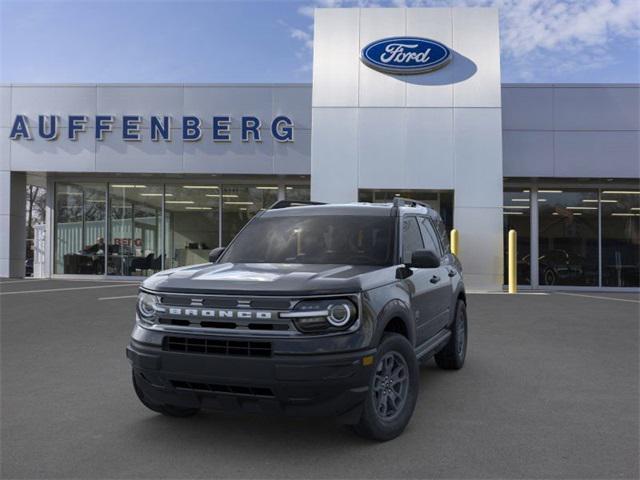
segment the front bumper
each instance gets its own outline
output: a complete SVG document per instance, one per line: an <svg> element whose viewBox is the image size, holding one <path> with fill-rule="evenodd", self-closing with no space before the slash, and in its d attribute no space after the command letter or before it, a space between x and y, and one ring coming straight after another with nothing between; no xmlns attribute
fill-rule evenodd
<svg viewBox="0 0 640 480"><path fill-rule="evenodd" d="M362 350L336 354L282 354L275 352L270 357L247 357L166 351L161 346L142 343L133 338L127 348L127 356L132 366L137 384L145 395L155 403L174 405L187 408L197 407L225 410L307 416L337 416L347 423L355 422L359 417L361 404L367 392L372 366L363 364L363 357L375 354L375 349Z"/></svg>

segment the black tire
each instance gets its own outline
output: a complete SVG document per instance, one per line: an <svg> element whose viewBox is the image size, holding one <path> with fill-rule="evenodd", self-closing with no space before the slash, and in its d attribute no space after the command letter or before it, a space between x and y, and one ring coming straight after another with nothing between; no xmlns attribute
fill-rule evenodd
<svg viewBox="0 0 640 480"><path fill-rule="evenodd" d="M435 360L438 367L448 370L454 370L461 369L464 364L466 356L468 334L467 321L466 305L463 300L458 300L456 307L456 312L454 321L451 327L452 334L445 347L438 352L435 356Z"/></svg>
<svg viewBox="0 0 640 480"><path fill-rule="evenodd" d="M377 353L366 399L365 399L360 421L352 428L357 434L366 438L378 441L389 441L402 433L409 421L413 413L419 392L419 369L414 350L410 342L404 337L398 334L385 334L382 340ZM396 375L385 376L386 367L396 365ZM393 378L397 380L393 385Z"/></svg>
<svg viewBox="0 0 640 480"><path fill-rule="evenodd" d="M138 384L135 373L132 372L132 378L135 392L142 404L149 409L153 411L167 416L183 418L192 416L198 413L200 409L198 408L186 408L165 404L163 405L152 402L149 398L144 395L144 393Z"/></svg>

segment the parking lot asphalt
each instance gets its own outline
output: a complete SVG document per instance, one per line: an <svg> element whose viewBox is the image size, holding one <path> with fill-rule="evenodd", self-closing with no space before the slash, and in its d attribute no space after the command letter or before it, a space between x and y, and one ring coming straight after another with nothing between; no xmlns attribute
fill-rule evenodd
<svg viewBox="0 0 640 480"><path fill-rule="evenodd" d="M431 362L421 368L421 390L414 416L403 436L383 444L368 442L327 420L234 415L206 412L189 419L166 418L145 409L134 396L124 349L132 326L136 284L57 280L0 281L1 389L1 478L469 478L639 478L639 355L638 345L640 302L638 295L574 292L543 295L469 294L469 348L466 366L459 372L441 371Z"/></svg>

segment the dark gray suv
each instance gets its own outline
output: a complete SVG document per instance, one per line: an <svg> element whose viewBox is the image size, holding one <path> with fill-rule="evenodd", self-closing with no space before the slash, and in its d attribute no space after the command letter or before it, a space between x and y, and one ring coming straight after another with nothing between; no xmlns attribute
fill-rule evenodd
<svg viewBox="0 0 640 480"><path fill-rule="evenodd" d="M253 218L226 248L212 250L209 263L160 272L147 279L140 288L135 324L126 353L133 367L134 389L145 407L169 416L191 416L201 408L300 415L325 415L338 417L363 436L386 441L400 434L411 418L419 392L419 361L434 357L438 367L457 370L464 365L467 341L466 299L459 260L450 253L446 231L439 215L425 204L398 198L391 204L353 204L337 205L282 201Z"/></svg>

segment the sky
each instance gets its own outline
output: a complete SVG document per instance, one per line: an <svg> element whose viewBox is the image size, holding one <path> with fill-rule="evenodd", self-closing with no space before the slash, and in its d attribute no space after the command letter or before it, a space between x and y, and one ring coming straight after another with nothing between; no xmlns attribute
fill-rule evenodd
<svg viewBox="0 0 640 480"><path fill-rule="evenodd" d="M334 7L496 6L500 8L502 82L546 83L551 82L640 83L640 0L380 0L220 1L154 0L64 1L0 0L0 83L311 83L313 47L313 8Z"/></svg>

